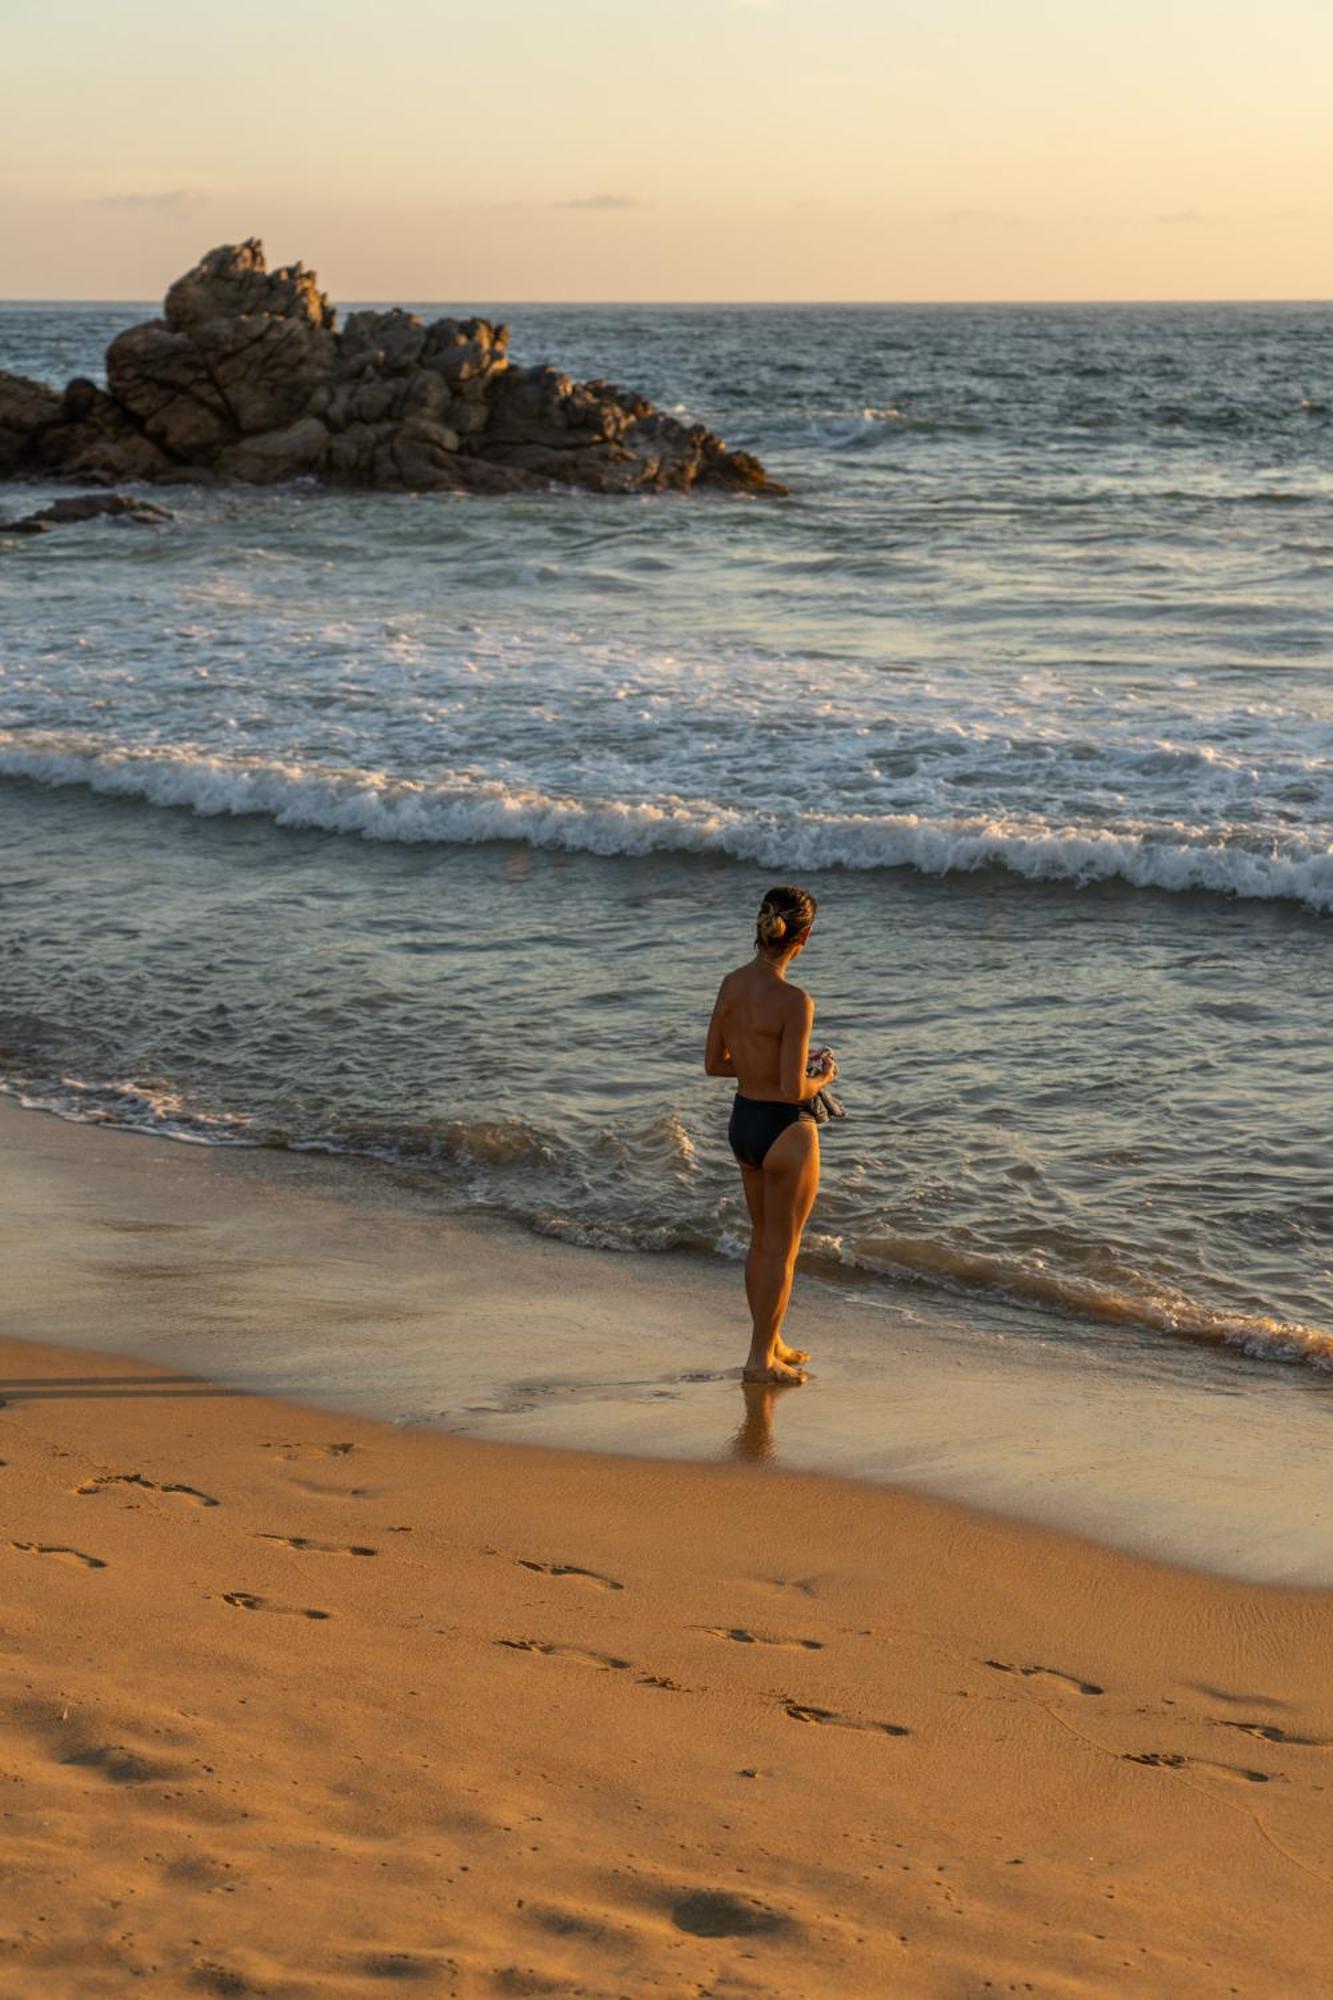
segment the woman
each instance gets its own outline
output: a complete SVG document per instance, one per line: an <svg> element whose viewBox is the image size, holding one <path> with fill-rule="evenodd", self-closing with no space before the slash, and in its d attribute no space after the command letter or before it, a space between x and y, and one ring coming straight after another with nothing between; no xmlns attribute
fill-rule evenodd
<svg viewBox="0 0 1333 2000"><path fill-rule="evenodd" d="M769 889L758 913L755 958L723 978L710 1022L705 1057L706 1074L738 1079L728 1135L741 1172L753 1234L746 1262L746 1288L754 1332L743 1378L751 1382L802 1383L806 1378L800 1367L809 1354L786 1345L781 1335L802 1234L818 1190L820 1163L818 1127L805 1107L838 1072L832 1057L816 1076L807 1075L814 1004L808 993L787 982L788 971L808 941L816 910L814 898L798 887L787 885Z"/></svg>

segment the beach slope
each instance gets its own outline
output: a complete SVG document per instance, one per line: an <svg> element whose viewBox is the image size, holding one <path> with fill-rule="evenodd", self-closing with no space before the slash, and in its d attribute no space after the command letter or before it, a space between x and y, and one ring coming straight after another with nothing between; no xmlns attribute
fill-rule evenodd
<svg viewBox="0 0 1333 2000"><path fill-rule="evenodd" d="M400 1983L439 1994L1221 1995L1326 1991L1333 1766L1333 1596L1217 1581L900 1492L738 1465L656 1464L444 1437L304 1410L110 1356L7 1339L0 1350L0 1993L15 2000L154 1994L373 1995Z"/></svg>

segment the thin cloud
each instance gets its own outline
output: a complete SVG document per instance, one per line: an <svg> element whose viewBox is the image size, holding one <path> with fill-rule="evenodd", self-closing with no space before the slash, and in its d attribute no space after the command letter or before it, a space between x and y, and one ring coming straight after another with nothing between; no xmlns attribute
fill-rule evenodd
<svg viewBox="0 0 1333 2000"><path fill-rule="evenodd" d="M193 208L203 197L196 191L185 188L161 192L123 192L90 198L87 205L95 207L131 211L166 213L181 213Z"/></svg>
<svg viewBox="0 0 1333 2000"><path fill-rule="evenodd" d="M630 209L639 205L632 197L610 194L599 194L555 202L552 207L568 210L609 212Z"/></svg>
<svg viewBox="0 0 1333 2000"><path fill-rule="evenodd" d="M991 227L1008 229L1021 226L1029 219L1016 213L976 208L959 207L931 212L927 218L937 223L950 225Z"/></svg>

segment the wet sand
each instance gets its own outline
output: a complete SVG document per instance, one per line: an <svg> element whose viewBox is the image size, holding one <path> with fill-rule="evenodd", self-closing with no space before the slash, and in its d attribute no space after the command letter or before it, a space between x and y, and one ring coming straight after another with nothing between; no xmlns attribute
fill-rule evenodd
<svg viewBox="0 0 1333 2000"><path fill-rule="evenodd" d="M1166 1559L1258 1581L1333 1585L1327 1458L1333 1377L1109 1327L1071 1343L1044 1317L896 1287L876 1297L800 1277L788 1331L816 1356L810 1388L747 1411L737 1377L747 1341L739 1267L701 1258L606 1254L496 1223L442 1216L437 1190L412 1175L316 1155L202 1148L62 1122L0 1098L0 1256L12 1326L33 1338L128 1353L304 1403L500 1441L714 1461L761 1455L784 1467L893 1481Z"/></svg>
<svg viewBox="0 0 1333 2000"><path fill-rule="evenodd" d="M236 1245L249 1230L246 1335L259 1348L291 1340L307 1315L371 1312L352 1277L372 1267L373 1214L331 1267L298 1192L258 1199L176 1149L61 1130L67 1173L6 1170L6 1251L25 1243L0 1347L0 1993L10 2000L155 1994L376 1995L401 1982L439 1994L1096 1995L1213 1996L1321 1991L1330 1952L1333 1594L1223 1581L896 1489L789 1472L762 1457L704 1466L502 1444L298 1407L112 1352L160 1340L174 1306L237 1331ZM207 1183L215 1236L194 1252L192 1292L164 1246L207 1224L164 1209ZM775 1413L758 1397L737 1428L757 1450ZM485 1286L475 1261L444 1317ZM492 1269L497 1315L524 1309ZM159 1205L136 1179L166 1161Z"/></svg>

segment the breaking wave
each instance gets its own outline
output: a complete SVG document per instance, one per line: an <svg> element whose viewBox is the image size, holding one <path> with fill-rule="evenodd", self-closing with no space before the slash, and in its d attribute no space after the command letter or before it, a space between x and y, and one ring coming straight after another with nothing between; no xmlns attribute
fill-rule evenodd
<svg viewBox="0 0 1333 2000"><path fill-rule="evenodd" d="M1074 1270L989 1252L963 1248L940 1239L907 1236L894 1231L852 1244L835 1238L816 1258L833 1267L850 1267L879 1275L938 1281L957 1289L989 1291L1028 1305L1111 1324L1135 1326L1190 1341L1231 1347L1255 1359L1302 1363L1333 1374L1333 1331L1260 1313L1210 1306L1177 1289L1125 1272L1118 1283L1101 1282Z"/></svg>
<svg viewBox="0 0 1333 2000"><path fill-rule="evenodd" d="M429 781L259 757L226 758L173 748L107 748L88 738L0 732L0 777L93 791L211 816L263 816L282 828L325 831L392 843L476 844L512 840L536 848L608 856L672 852L712 854L773 868L913 869L934 876L998 867L1027 880L1084 884L1119 879L1137 888L1295 901L1317 912L1333 913L1333 845L1292 831L1279 835L1257 829L1129 819L1109 826L1048 821L1032 815L929 816L916 813L757 812L672 794L640 799L579 799L461 771L442 770Z"/></svg>

